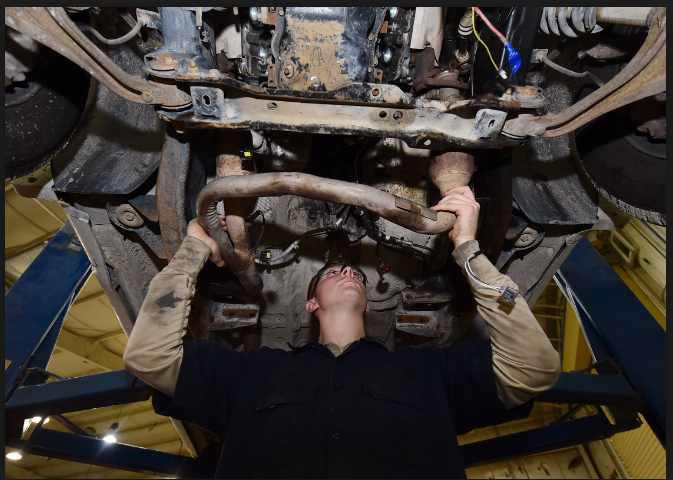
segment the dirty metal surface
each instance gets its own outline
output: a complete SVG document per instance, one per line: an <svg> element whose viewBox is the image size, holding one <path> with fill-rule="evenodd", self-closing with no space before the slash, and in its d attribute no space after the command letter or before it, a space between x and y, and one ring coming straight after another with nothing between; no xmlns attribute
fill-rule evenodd
<svg viewBox="0 0 673 480"><path fill-rule="evenodd" d="M194 108L184 112L163 111L162 115L174 121L183 121L188 128L219 128L239 130L252 128L309 133L340 134L402 138L410 147L434 149L453 147L495 148L513 144L512 140L497 135L507 113L483 108L477 115L477 119L467 118L451 113L444 113L423 109L400 109L376 106L326 104L245 97L233 98L225 94L224 99L217 88L199 87Z"/></svg>
<svg viewBox="0 0 673 480"><path fill-rule="evenodd" d="M212 311L213 315L213 322L205 324L207 330L213 331L216 330L225 330L248 326L253 326L257 325L259 314L259 305L255 304L230 304L214 302Z"/></svg>
<svg viewBox="0 0 673 480"><path fill-rule="evenodd" d="M128 199L128 203L144 217L148 220L152 222L158 222L159 219L158 214L156 207L156 199L154 195L141 195L136 197Z"/></svg>
<svg viewBox="0 0 673 480"><path fill-rule="evenodd" d="M158 258L167 259L165 245L160 233L159 225L154 222L144 222L142 218L134 208L127 203L120 203L126 200L120 197L108 203L106 209L111 222L119 228L129 232L133 232L140 236L142 240L154 253Z"/></svg>
<svg viewBox="0 0 673 480"><path fill-rule="evenodd" d="M452 293L443 293L431 292L419 289L403 292L403 301L407 304L420 304L443 303L448 303L452 297Z"/></svg>
<svg viewBox="0 0 673 480"><path fill-rule="evenodd" d="M507 116L507 112L489 109L482 109L477 112L474 122L473 129L473 135L477 138L481 138L496 139L501 131Z"/></svg>
<svg viewBox="0 0 673 480"><path fill-rule="evenodd" d="M503 130L507 134L518 137L529 136L537 136L554 137L566 134L575 130L581 126L605 113L645 97L651 96L666 90L665 72L666 60L666 8L659 8L652 13L650 18L651 26L648 36L638 52L628 65L607 83L583 99L559 113L550 113L541 117L523 116L507 121Z"/></svg>
<svg viewBox="0 0 673 480"><path fill-rule="evenodd" d="M97 48L71 20L61 7L8 7L5 11L5 23L9 26L57 51L87 71L104 85L118 95L130 101L143 104L155 104L171 107L185 106L191 103L191 98L174 86L157 84L126 73Z"/></svg>
<svg viewBox="0 0 673 480"><path fill-rule="evenodd" d="M189 142L191 135L176 133L170 125L167 129L158 173L156 189L156 208L161 232L166 252L166 258L170 260L178 250L186 233L186 208L185 187L189 165L190 147Z"/></svg>

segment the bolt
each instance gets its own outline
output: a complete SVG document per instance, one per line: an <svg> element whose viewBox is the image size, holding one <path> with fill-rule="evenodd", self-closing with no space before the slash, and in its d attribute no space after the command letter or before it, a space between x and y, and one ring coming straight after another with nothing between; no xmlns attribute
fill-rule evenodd
<svg viewBox="0 0 673 480"><path fill-rule="evenodd" d="M190 66L189 64L188 74L193 75L197 75L200 73L199 69L196 64L195 60L191 59L193 60L190 60Z"/></svg>
<svg viewBox="0 0 673 480"><path fill-rule="evenodd" d="M153 98L152 94L149 92L143 92L142 94L142 98L144 102L148 103L152 102Z"/></svg>
<svg viewBox="0 0 673 480"><path fill-rule="evenodd" d="M372 41L374 38L373 34L370 34L368 37L368 41Z"/></svg>
<svg viewBox="0 0 673 480"><path fill-rule="evenodd" d="M317 76L312 76L310 79L312 83L311 84L312 87L316 88L320 86L321 84L320 78Z"/></svg>
<svg viewBox="0 0 673 480"><path fill-rule="evenodd" d="M398 7L390 7L389 11L391 19L392 18L396 18L398 14Z"/></svg>
<svg viewBox="0 0 673 480"><path fill-rule="evenodd" d="M280 16L284 16L284 10L283 8L279 8L278 13Z"/></svg>
<svg viewBox="0 0 673 480"><path fill-rule="evenodd" d="M125 215L125 219L130 222L131 222L135 219L135 215L134 214L130 212L126 212Z"/></svg>
<svg viewBox="0 0 673 480"><path fill-rule="evenodd" d="M386 49L383 54L383 60L385 63L389 63L391 61L392 57L392 52L390 48L386 48Z"/></svg>
<svg viewBox="0 0 673 480"><path fill-rule="evenodd" d="M258 20L259 16L259 11L257 7L250 7L249 12L250 17L252 21L256 22Z"/></svg>
<svg viewBox="0 0 673 480"><path fill-rule="evenodd" d="M294 67L292 64L288 63L289 64L285 64L283 71L284 75L288 78L292 78L294 74Z"/></svg>
<svg viewBox="0 0 673 480"><path fill-rule="evenodd" d="M373 69L371 68L373 67L368 67L367 71L371 73Z"/></svg>
<svg viewBox="0 0 673 480"><path fill-rule="evenodd" d="M378 58L374 58L374 62L373 62L376 67L378 64Z"/></svg>

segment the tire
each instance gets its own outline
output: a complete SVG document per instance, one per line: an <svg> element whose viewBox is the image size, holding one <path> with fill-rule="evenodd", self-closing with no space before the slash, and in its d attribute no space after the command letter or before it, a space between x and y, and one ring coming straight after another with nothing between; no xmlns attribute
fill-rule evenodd
<svg viewBox="0 0 673 480"><path fill-rule="evenodd" d="M26 80L5 87L5 181L25 176L47 164L67 143L75 129L86 104L90 82L90 75L64 57L45 47L41 47L40 61L33 71L26 73Z"/></svg>
<svg viewBox="0 0 673 480"><path fill-rule="evenodd" d="M618 208L630 215L647 222L666 226L666 141L651 141L647 136L636 131L636 126L629 117L629 108L632 106L628 105L602 116L576 133L577 147L584 167L593 184L605 198Z"/></svg>

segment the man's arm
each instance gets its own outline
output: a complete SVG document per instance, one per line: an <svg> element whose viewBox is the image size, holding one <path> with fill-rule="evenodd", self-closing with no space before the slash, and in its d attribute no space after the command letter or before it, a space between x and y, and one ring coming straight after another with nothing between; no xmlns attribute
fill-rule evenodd
<svg viewBox="0 0 673 480"><path fill-rule="evenodd" d="M478 311L486 321L490 332L493 355L493 365L499 397L508 409L521 405L539 393L554 386L560 374L561 368L559 357L522 296L517 296L513 305L505 304L498 300L501 293L478 284L466 275L477 304ZM480 249L476 239L479 205L474 199L474 195L468 187L458 187L451 190L433 209L454 212L458 218L450 236L456 248L452 255L465 274L465 263L468 257ZM507 276L500 273L484 255L478 255L469 262L475 276L484 282L497 286L508 286L518 290L516 284Z"/></svg>
<svg viewBox="0 0 673 480"><path fill-rule="evenodd" d="M183 340L196 284L196 277L209 257L217 266L224 266L217 245L203 230L194 219L188 226L187 236L172 260L151 282L149 290L127 343L123 358L125 369L168 396L173 398L183 356ZM222 226L226 231L226 225L222 219Z"/></svg>

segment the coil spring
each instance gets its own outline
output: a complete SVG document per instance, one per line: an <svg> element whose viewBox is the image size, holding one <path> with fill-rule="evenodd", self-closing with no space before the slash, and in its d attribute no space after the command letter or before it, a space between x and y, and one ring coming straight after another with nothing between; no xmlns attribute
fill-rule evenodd
<svg viewBox="0 0 673 480"><path fill-rule="evenodd" d="M595 33L599 32L603 29L596 23L596 15L598 7L544 7L544 9L540 23L540 27L543 32L548 34L552 33L559 36L565 35L569 37L577 37L579 32L580 34L589 33ZM572 27L568 22L570 19Z"/></svg>

